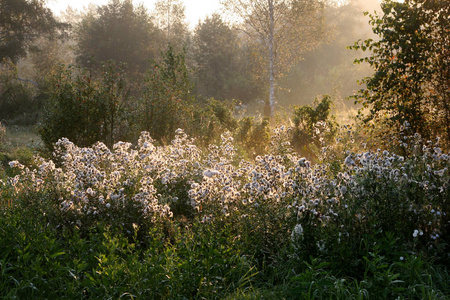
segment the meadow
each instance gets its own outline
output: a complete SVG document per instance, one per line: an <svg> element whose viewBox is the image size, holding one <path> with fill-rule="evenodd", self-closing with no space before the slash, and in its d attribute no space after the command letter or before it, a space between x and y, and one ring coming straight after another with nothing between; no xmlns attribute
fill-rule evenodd
<svg viewBox="0 0 450 300"><path fill-rule="evenodd" d="M449 29L450 1L411 0L329 1L315 0L287 1L221 0L226 15L212 14L190 30L185 20L183 0L159 0L153 12L128 0L113 0L80 12L69 9L57 19L43 1L0 1L0 67L0 299L450 299L450 182ZM345 49L363 51L356 56Z"/></svg>
<svg viewBox="0 0 450 300"><path fill-rule="evenodd" d="M66 138L58 141L51 156L43 157L36 155L26 163L14 159L2 167L0 185L1 204L0 231L0 294L6 299L330 299L448 299L450 277L449 273L450 193L450 155L441 149L438 141L425 141L417 134L407 135L405 123L405 135L397 139L392 149L374 149L350 126L340 126L334 141L323 146L312 161L292 150L290 135L295 128L288 126L273 127L269 146L265 154L250 157L242 152L231 133L225 131L218 142L202 148L180 128L171 143L164 145L155 142L148 133L142 132L137 143L119 142L110 148L99 142L89 147L78 147Z"/></svg>

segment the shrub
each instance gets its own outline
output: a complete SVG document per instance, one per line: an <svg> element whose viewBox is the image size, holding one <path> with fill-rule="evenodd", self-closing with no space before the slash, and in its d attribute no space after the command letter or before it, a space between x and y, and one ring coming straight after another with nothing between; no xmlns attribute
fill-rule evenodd
<svg viewBox="0 0 450 300"><path fill-rule="evenodd" d="M168 142L174 137L174 133L177 128L186 128L189 119L192 115L193 96L191 94L191 85L189 81L187 68L185 64L184 54L176 54L170 46L166 53L163 54L163 61L159 64L154 62L148 73L144 93L140 99L139 124L141 130L149 132L151 136L160 142L163 141Z"/></svg>
<svg viewBox="0 0 450 300"><path fill-rule="evenodd" d="M120 69L111 62L105 65L99 80L90 72L86 70L77 70L71 67L62 70L54 77L52 87L46 109L45 116L39 130L41 137L47 148L52 149L55 142L64 137L69 139L78 145L83 146L91 145L98 141L102 141L111 147L118 138L123 138L127 136L128 114L128 97L123 74Z"/></svg>
<svg viewBox="0 0 450 300"><path fill-rule="evenodd" d="M9 124L26 125L32 125L36 124L42 104L41 99L37 95L37 91L32 81L30 81L19 79L17 72L17 67L12 64L13 63L0 62L0 120L8 120Z"/></svg>
<svg viewBox="0 0 450 300"><path fill-rule="evenodd" d="M270 137L269 120L265 118L256 122L254 117L245 117L240 120L236 135L237 141L249 155L249 157L253 158L259 155L265 154L268 149L270 141Z"/></svg>
<svg viewBox="0 0 450 300"><path fill-rule="evenodd" d="M292 135L292 145L296 151L312 159L316 158L321 148L330 143L337 131L337 124L335 121L333 116L330 116L332 101L330 96L324 95L321 101L316 98L313 106L307 106L295 107L292 118L294 125L294 129Z"/></svg>

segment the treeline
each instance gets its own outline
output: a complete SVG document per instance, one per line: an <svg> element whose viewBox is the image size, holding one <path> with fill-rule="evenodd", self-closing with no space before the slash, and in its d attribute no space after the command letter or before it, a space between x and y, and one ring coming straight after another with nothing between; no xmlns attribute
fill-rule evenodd
<svg viewBox="0 0 450 300"><path fill-rule="evenodd" d="M71 65L86 69L100 79L103 66L109 61L120 64L131 95L139 94L146 78L149 68L162 62L169 47L178 55L183 54L191 86L190 93L199 98L214 98L221 101L235 99L237 103L252 107L252 114L263 113L269 97L266 45L263 37L254 36L256 29L245 27L258 14L256 10L239 24L228 24L219 13L208 16L197 24L194 30L190 30L185 18L184 7L181 1L158 1L153 12L130 1L113 0L102 6L90 6L84 12L68 9L57 19L42 2L21 0L6 1L2 2L1 28L11 28L12 37L2 37L0 44L0 57L2 61L0 91L0 118L13 123L32 124L40 119L40 112L51 87L52 82L61 70L61 65ZM276 83L274 93L279 105L286 107L292 104L310 104L317 94L333 94L334 98L342 98L351 94L356 87L355 81L366 73L359 72L352 64L354 55L344 49L355 40L355 30L366 24L361 21L362 10L358 1L351 1L346 5L338 6L331 1L296 12L299 17L314 10L315 18L307 24L315 30L302 29L303 23L295 24L302 39L295 49L286 49L285 45L293 40L279 38L279 42L275 43ZM28 22L21 25L8 16L26 14ZM285 7L275 7L282 13ZM301 5L309 1L296 1ZM306 34L313 35L307 39Z"/></svg>
<svg viewBox="0 0 450 300"><path fill-rule="evenodd" d="M328 122L330 104L350 95L362 106L359 117L362 127L373 130L371 135L391 144L408 127L411 134L418 133L425 139L442 137L445 145L450 143L449 128L450 112L448 102L448 1L382 1L382 13L369 16L373 38L361 39L351 48L368 52L368 56L355 62L368 62L364 67L353 65L354 52L343 50L360 37L370 36L359 16L361 1L274 1L228 0L223 2L225 12L241 21L230 25L218 14L207 17L191 32L185 20L184 7L181 1L158 1L153 12L129 1L111 0L108 4L98 7L92 6L82 14L69 9L58 21L41 1L3 0L1 4L0 25L2 29L0 44L1 69L0 84L0 117L9 123L36 124L39 120L42 139L49 148L62 135L83 146L100 140L111 146L117 140L133 140L141 130L149 131L161 144L171 140L177 127L182 127L191 136L208 145L226 129L251 140L250 145L260 138L267 140L268 121L263 119L235 119L235 107L251 116L274 117L280 106L303 105L294 108L290 120L294 127L302 126L302 131L311 132L318 122ZM326 118L311 117L327 103ZM332 95L320 97L315 107L307 107L319 93ZM353 82L362 78L363 87L357 92ZM304 122L298 122L298 113L303 114Z"/></svg>

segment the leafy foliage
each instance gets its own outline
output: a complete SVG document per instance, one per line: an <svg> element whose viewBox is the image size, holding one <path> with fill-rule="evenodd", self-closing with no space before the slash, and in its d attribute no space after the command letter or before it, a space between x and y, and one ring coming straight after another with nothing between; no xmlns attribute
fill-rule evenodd
<svg viewBox="0 0 450 300"><path fill-rule="evenodd" d="M86 146L91 145L98 141L102 141L111 146L119 136L126 136L127 112L125 108L128 104L127 99L128 97L123 75L112 62L105 65L100 79L96 79L92 73L82 68L78 73L71 67L62 70L54 78L45 116L40 128L40 132L42 139L48 148L52 149L55 142L62 137L68 137L79 145Z"/></svg>
<svg viewBox="0 0 450 300"><path fill-rule="evenodd" d="M330 95L324 95L320 102L317 97L314 102L314 106L303 106L294 108L293 116L294 129L292 135L292 146L299 152L312 157L316 156L320 149L331 142L337 130L337 124L334 120L333 116L330 116L332 101Z"/></svg>
<svg viewBox="0 0 450 300"><path fill-rule="evenodd" d="M359 295L374 295L381 298L403 297L407 298L442 297L448 293L448 273L443 266L448 265L449 205L449 157L436 144L423 148L421 141L410 142L412 156L404 157L385 151L369 151L350 153L341 162L341 171L331 171L331 164L314 164L295 154L289 146L291 128L279 127L273 131L269 153L248 161L239 156L230 133L223 134L219 145L213 145L201 152L181 129L170 145L156 147L148 133L143 133L136 147L120 141L110 150L102 143L82 149L65 139L59 140L55 152L61 167L57 167L51 160L40 159L35 167L28 167L16 161L9 162L8 176L0 181L1 206L0 281L2 295L24 297L47 298L61 295L120 296L129 295L169 299L180 297L232 297L236 295L265 295L268 299L333 297L346 299Z"/></svg>
<svg viewBox="0 0 450 300"><path fill-rule="evenodd" d="M117 62L127 63L130 73L138 71L142 72L146 70L148 66L148 60L154 59L157 53L158 34L159 34L143 6L134 7L132 1L126 0L112 0L108 4L98 7L97 14L88 14L81 22L76 29L75 33L77 42L76 50L78 62L83 66L93 68L100 69L103 63L110 60Z"/></svg>
<svg viewBox="0 0 450 300"><path fill-rule="evenodd" d="M168 49L163 56L163 60L161 64L154 62L148 73L146 86L142 97L140 101L140 118L141 129L149 132L153 138L159 141L167 141L171 139L176 129L182 127L186 127L192 111L191 107L194 99L191 93L192 88L188 76L188 71L185 62L185 58L183 54L176 54L170 45Z"/></svg>
<svg viewBox="0 0 450 300"><path fill-rule="evenodd" d="M165 51L169 45L174 48L176 52L181 52L189 42L190 33L185 18L185 6L183 2L179 0L158 0L155 4L155 11L152 17L154 18L158 27L162 32L161 46L160 50Z"/></svg>
<svg viewBox="0 0 450 300"><path fill-rule="evenodd" d="M241 144L247 153L252 157L265 154L267 152L270 141L269 119L264 119L257 121L252 117L245 117L240 120L240 125L237 131L236 136L237 141Z"/></svg>
<svg viewBox="0 0 450 300"><path fill-rule="evenodd" d="M329 164L313 164L293 153L288 144L291 128L279 127L273 132L270 153L251 160L240 159L230 134L223 134L221 145L212 145L202 153L180 129L171 145L156 147L148 134L144 132L135 148L128 143L118 142L111 151L101 143L89 148L79 148L65 139L59 141L56 152L62 167L56 167L51 160L40 159L36 168L24 166L17 161L10 162L10 176L0 180L0 191L2 198L0 247L1 293L7 296L46 298L62 295L119 296L130 295L170 299L180 297L232 297L236 295L266 295L268 299L333 297L344 299L358 295L416 298L431 295L438 298L448 294L448 274L443 266L448 264L449 203L448 184L449 155L442 152L436 144L422 149L420 140L411 145L416 154L406 158L384 151L351 152L342 162L341 172L329 172Z"/></svg>
<svg viewBox="0 0 450 300"><path fill-rule="evenodd" d="M248 102L252 97L256 97L257 89L251 82L250 73L245 71L250 67L248 60L248 53L239 44L238 32L230 28L222 19L219 14L214 14L210 17L208 17L201 23L199 23L195 30L195 35L193 39L193 57L196 65L195 74L198 93L205 97L213 97L220 100L229 99L238 99L244 102Z"/></svg>
<svg viewBox="0 0 450 300"><path fill-rule="evenodd" d="M249 43L252 49L255 69L253 73L258 81L263 82L266 87L267 97L265 101L266 106L265 117L271 117L274 112L276 103L275 94L275 87L277 79L290 69L294 63L298 62L306 50L313 48L320 42L323 35L323 3L319 1L289 0L277 1L272 0L266 1L259 0L255 1L245 0L222 0L225 10L243 21L239 28L251 39Z"/></svg>
<svg viewBox="0 0 450 300"><path fill-rule="evenodd" d="M438 136L442 137L447 145L450 140L450 129L449 84L448 80L449 60L448 44L449 40L449 27L448 16L450 12L450 5L448 1L405 0L403 4L396 1L387 0L382 4L383 16L373 15L370 22L373 27L373 31L379 36L379 40L369 40L357 42L352 48L373 51L370 56L356 61L360 62L367 61L376 71L374 76L366 78L361 82L367 84L367 89L363 89L355 96L356 100L369 110L367 115L361 115L365 122L387 121L389 125L389 132L398 133L401 127L405 122L409 123L413 133L418 132L426 139Z"/></svg>
<svg viewBox="0 0 450 300"><path fill-rule="evenodd" d="M43 102L37 96L37 89L32 83L32 81L28 82L24 80L19 80L17 67L10 62L4 62L0 64L0 120L6 120L12 124L18 124L27 125L36 123L39 109Z"/></svg>
<svg viewBox="0 0 450 300"><path fill-rule="evenodd" d="M33 42L39 37L44 36L52 38L56 36L59 29L64 29L66 25L58 22L54 17L50 9L45 6L45 1L33 0L2 0L0 3L0 61L6 58L8 58L15 62L21 57L25 56L27 51L33 48Z"/></svg>

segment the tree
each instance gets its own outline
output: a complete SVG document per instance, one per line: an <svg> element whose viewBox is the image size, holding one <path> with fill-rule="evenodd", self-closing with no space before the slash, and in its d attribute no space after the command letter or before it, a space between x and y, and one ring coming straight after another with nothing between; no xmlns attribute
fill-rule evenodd
<svg viewBox="0 0 450 300"><path fill-rule="evenodd" d="M132 0L112 0L106 5L97 8L97 14L88 14L81 22L76 31L77 46L76 49L78 62L85 67L90 67L99 68L103 62L110 60L126 63L129 69L143 72L148 66L148 60L153 58L157 55L156 46L158 43L158 32L152 22L146 10L142 5L137 7L133 6Z"/></svg>
<svg viewBox="0 0 450 300"><path fill-rule="evenodd" d="M35 39L44 36L50 38L56 37L60 29L64 29L66 25L55 20L54 16L49 8L45 7L45 1L39 0L0 0L0 61L6 58L11 59L14 63L21 57L25 56L28 50L33 48Z"/></svg>
<svg viewBox="0 0 450 300"><path fill-rule="evenodd" d="M279 85L283 87L279 94L280 104L285 107L293 104L302 105L310 104L317 95L328 94L332 97L337 108L346 108L348 103L343 102L343 98L352 95L354 91L358 89L357 80L372 74L372 69L367 65L358 65L353 63L356 55L353 51L348 51L347 46L353 44L356 39L366 39L375 37L363 14L363 10L367 10L372 1L378 4L378 0L349 0L344 4L335 0L325 5L325 14L327 30L326 42L322 44L312 51L305 54L303 60L291 68L289 74L284 78L280 80Z"/></svg>
<svg viewBox="0 0 450 300"><path fill-rule="evenodd" d="M163 61L159 64L154 62L152 68L149 69L145 84L145 88L140 103L140 129L149 132L153 138L161 142L166 142L172 139L176 129L181 128L186 129L191 109L189 108L193 101L191 91L191 86L188 76L188 71L186 67L184 54L176 54L170 45L168 49L163 55Z"/></svg>
<svg viewBox="0 0 450 300"><path fill-rule="evenodd" d="M362 115L363 120L368 124L386 119L390 133L397 133L405 123L409 125L413 133L420 133L425 140L440 135L449 146L450 144L450 128L449 73L450 51L448 46L450 42L450 1L426 0L407 0L403 3L387 0L382 3L383 16L371 15L371 23L373 30L379 37L379 41L369 40L356 42L352 49L371 50L371 55L356 61L360 63L364 61L369 63L375 70L375 74L362 80L368 87L361 90L355 97L357 102L369 110L367 114Z"/></svg>
<svg viewBox="0 0 450 300"><path fill-rule="evenodd" d="M208 17L201 23L199 23L195 30L195 35L193 41L193 54L196 66L196 76L198 79L198 89L200 94L207 97L213 97L217 99L226 99L239 98L239 88L235 78L242 79L242 73L241 66L243 65L242 58L244 52L240 49L238 39L237 33L230 28L221 18L219 14L214 14L210 17Z"/></svg>
<svg viewBox="0 0 450 300"><path fill-rule="evenodd" d="M276 80L289 70L290 67L301 59L303 53L317 45L320 41L323 34L323 3L318 0L222 0L225 9L243 21L241 28L250 38L250 40L259 40L256 50L260 63L263 69L256 73L263 74L269 84L269 97L267 105L268 109L267 115L273 114L276 105L275 92L275 88Z"/></svg>
<svg viewBox="0 0 450 300"><path fill-rule="evenodd" d="M155 12L154 17L158 26L162 31L166 42L166 46L171 45L175 51L180 52L183 48L186 42L186 39L189 33L187 25L185 21L185 7L183 3L179 0L158 0L155 5ZM164 52L167 48L163 48Z"/></svg>

